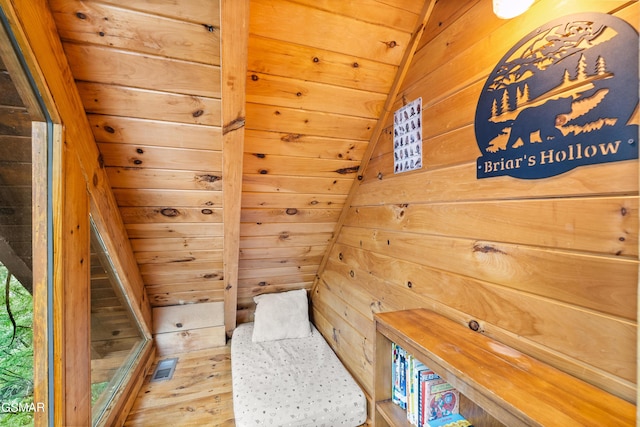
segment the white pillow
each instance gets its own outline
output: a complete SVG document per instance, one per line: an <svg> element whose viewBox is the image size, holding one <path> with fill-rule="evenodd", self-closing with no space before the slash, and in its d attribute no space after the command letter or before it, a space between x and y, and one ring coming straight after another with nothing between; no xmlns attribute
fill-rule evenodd
<svg viewBox="0 0 640 427"><path fill-rule="evenodd" d="M254 302L257 304L254 316L254 325L252 339L253 342L260 342L278 340L292 338L303 338L311 335L311 329L309 320L307 292L303 289L285 292L264 294L254 297Z"/></svg>

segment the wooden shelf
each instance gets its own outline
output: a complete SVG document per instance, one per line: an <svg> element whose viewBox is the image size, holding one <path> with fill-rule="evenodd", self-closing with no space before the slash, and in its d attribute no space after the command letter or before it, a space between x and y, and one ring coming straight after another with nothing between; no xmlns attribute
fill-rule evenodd
<svg viewBox="0 0 640 427"><path fill-rule="evenodd" d="M395 342L433 370L460 391L462 399L468 400L472 406L469 412L476 412L475 407L484 413L479 421L472 419L461 407L461 413L478 427L487 425L526 426L565 426L569 425L594 426L610 425L623 426L635 425L635 405L628 402L489 338L462 325L426 309L418 309L376 314L376 349L374 362L375 376L374 397L376 408L374 420L375 426L408 426L404 411L391 402L391 342Z"/></svg>
<svg viewBox="0 0 640 427"><path fill-rule="evenodd" d="M411 425L407 420L406 412L399 406L395 404L390 400L384 400L376 403L376 409L388 424L394 426L405 426L409 427Z"/></svg>

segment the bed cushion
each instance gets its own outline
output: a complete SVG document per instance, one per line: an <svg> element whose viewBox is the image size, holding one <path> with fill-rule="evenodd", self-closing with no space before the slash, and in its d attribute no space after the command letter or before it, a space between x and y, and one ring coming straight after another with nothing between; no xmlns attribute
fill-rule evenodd
<svg viewBox="0 0 640 427"><path fill-rule="evenodd" d="M255 325L252 338L254 342L260 342L284 339L309 337L311 333L308 311L308 306L307 291L303 289L279 293L272 293L264 294L254 297L256 308L254 316L255 321Z"/></svg>
<svg viewBox="0 0 640 427"><path fill-rule="evenodd" d="M292 427L311 426L358 426L366 422L366 400L362 391L321 335L312 324L310 337L256 343L252 342L253 322L237 326L231 341L233 396L236 427L263 426L288 426Z"/></svg>

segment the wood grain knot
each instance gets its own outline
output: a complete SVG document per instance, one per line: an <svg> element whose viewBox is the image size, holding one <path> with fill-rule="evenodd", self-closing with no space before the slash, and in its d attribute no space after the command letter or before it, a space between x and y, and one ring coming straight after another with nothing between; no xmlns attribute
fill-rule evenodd
<svg viewBox="0 0 640 427"><path fill-rule="evenodd" d="M351 167L341 168L334 171L339 174L344 175L356 172L358 171L359 166L353 166Z"/></svg>
<svg viewBox="0 0 640 427"><path fill-rule="evenodd" d="M213 175L208 174L204 174L202 175L198 175L197 177L198 181L212 183L217 181L221 179L221 177Z"/></svg>
<svg viewBox="0 0 640 427"><path fill-rule="evenodd" d="M503 251L490 245L487 245L475 244L473 248L474 253L475 252L488 253L494 253L506 255L506 252Z"/></svg>
<svg viewBox="0 0 640 427"><path fill-rule="evenodd" d="M298 212L299 211L295 208L287 208L285 212L286 212L287 215L296 215Z"/></svg>
<svg viewBox="0 0 640 427"><path fill-rule="evenodd" d="M475 320L470 320L472 321L469 321L468 325L470 329L477 332L478 330L479 332L480 327L479 323Z"/></svg>
<svg viewBox="0 0 640 427"><path fill-rule="evenodd" d="M281 137L281 141L286 142L293 142L298 140L303 136L300 134L288 134Z"/></svg>
<svg viewBox="0 0 640 427"><path fill-rule="evenodd" d="M180 211L174 208L165 208L160 211L160 212L163 216L170 217L175 217L180 215Z"/></svg>

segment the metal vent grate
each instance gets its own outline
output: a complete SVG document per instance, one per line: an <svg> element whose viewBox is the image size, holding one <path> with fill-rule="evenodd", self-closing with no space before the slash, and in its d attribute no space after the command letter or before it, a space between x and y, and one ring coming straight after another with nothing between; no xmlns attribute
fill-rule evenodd
<svg viewBox="0 0 640 427"><path fill-rule="evenodd" d="M166 359L159 361L154 372L151 380L152 382L159 381L167 380L171 379L175 370L178 358L172 358L170 359Z"/></svg>

